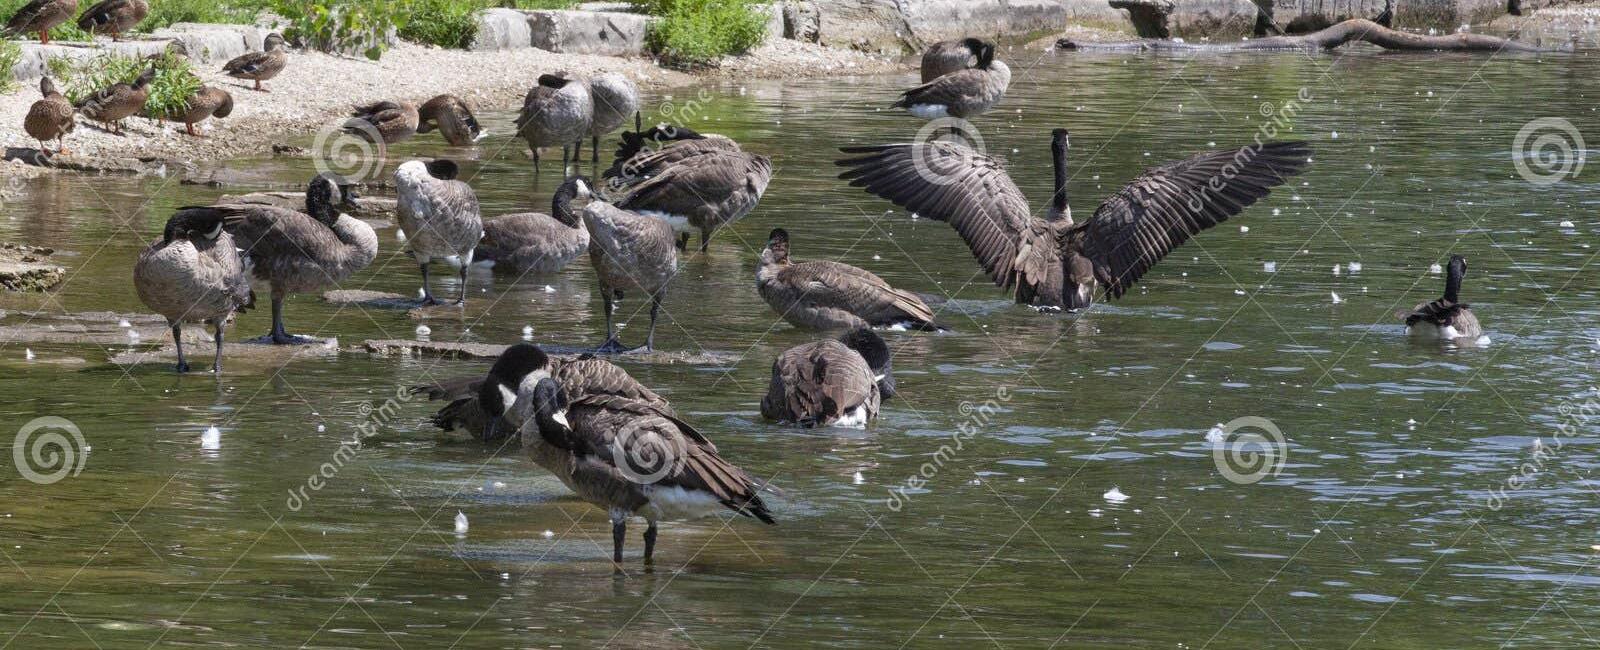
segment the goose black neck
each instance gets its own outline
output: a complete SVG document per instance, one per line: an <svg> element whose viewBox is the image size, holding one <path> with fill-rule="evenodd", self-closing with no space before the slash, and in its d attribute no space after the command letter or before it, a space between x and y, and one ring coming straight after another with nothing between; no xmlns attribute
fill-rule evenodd
<svg viewBox="0 0 1600 650"><path fill-rule="evenodd" d="M552 216L562 223L570 227L576 227L579 221L579 215L571 208L571 203L577 194L577 188L571 183L560 186L552 198Z"/></svg>
<svg viewBox="0 0 1600 650"><path fill-rule="evenodd" d="M1448 269L1444 295L1444 299L1450 302L1459 302L1459 293L1465 272L1465 264L1452 260Z"/></svg>
<svg viewBox="0 0 1600 650"><path fill-rule="evenodd" d="M1068 205L1067 184L1068 175L1066 158L1069 146L1068 131L1062 129L1058 129L1053 132L1051 147L1054 177L1054 191L1051 205L1055 214L1065 214Z"/></svg>

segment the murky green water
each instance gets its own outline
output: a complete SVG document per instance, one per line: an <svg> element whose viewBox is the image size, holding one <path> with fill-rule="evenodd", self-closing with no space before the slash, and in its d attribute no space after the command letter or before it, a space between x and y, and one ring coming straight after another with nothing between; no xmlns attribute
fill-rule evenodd
<svg viewBox="0 0 1600 650"><path fill-rule="evenodd" d="M674 107L774 158L779 172L760 210L685 265L657 342L666 348L722 352L740 360L722 367L629 364L630 372L667 396L739 464L783 487L777 527L716 519L664 527L656 571L642 572L635 528L625 577L612 576L605 518L511 451L436 441L418 401L377 411L399 386L481 370L470 362L343 355L275 363L234 361L222 378L172 375L167 361L125 369L101 362L123 346L4 345L0 413L8 430L45 414L72 419L90 448L82 473L45 486L8 474L0 488L0 632L12 648L140 647L158 645L309 647L1126 647L1568 647L1593 645L1599 614L1593 424L1597 351L1595 169L1549 187L1529 184L1513 168L1515 133L1533 118L1564 117L1594 141L1597 64L1585 57L1298 55L1188 59L1021 54L1004 109L977 121L988 150L1007 155L1019 185L1038 202L1048 194L1047 129L1073 130L1073 204L1080 215L1142 167L1207 147L1243 142L1304 88L1292 134L1316 142L1316 162L1303 181L1178 251L1125 300L1081 315L1047 316L1006 304L948 226L910 217L833 179L835 146L909 139L918 123L884 106L909 77L767 82L675 93ZM754 259L769 227L789 228L797 257L847 260L920 292L947 296L948 335L891 334L901 395L868 431L794 431L762 423L756 409L775 353L814 336L778 322L753 290ZM5 206L0 238L65 248L72 277L53 298L5 296L6 309L139 311L128 274L135 254L176 206L213 200L222 191L153 179L59 177L30 182L28 196ZM586 261L553 278L481 280L462 322L432 321L433 339L508 342L532 324L537 341L595 343L604 327ZM1454 251L1472 260L1465 291L1494 339L1488 348L1453 350L1407 342L1392 312L1437 296L1443 279L1426 271ZM547 205L557 174L536 178L508 142L509 115L491 115L485 159L465 166L491 214ZM1268 417L1288 438L1282 472L1250 485L1228 481L1204 438L1212 425L1246 416ZM416 325L403 311L334 306L300 295L288 307L290 329L338 337L347 349L368 338L409 337ZM388 229L379 261L345 286L413 294L418 277ZM230 162L278 182L303 183L309 160ZM382 434L341 455L341 443L376 421ZM265 332L266 314L250 313L230 339ZM317 473L331 475L300 504L287 499ZM407 154L441 151L435 138L395 148ZM891 499L891 490L925 472L927 485ZM221 428L220 449L201 449L203 430ZM472 522L464 538L452 531L457 510ZM642 336L642 312L624 337Z"/></svg>

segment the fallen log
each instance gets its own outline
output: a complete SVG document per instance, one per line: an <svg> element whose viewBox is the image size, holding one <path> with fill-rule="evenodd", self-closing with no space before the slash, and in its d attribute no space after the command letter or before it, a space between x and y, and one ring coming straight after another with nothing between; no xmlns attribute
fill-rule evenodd
<svg viewBox="0 0 1600 650"><path fill-rule="evenodd" d="M1481 34L1461 33L1446 35L1428 36L1393 30L1366 19L1350 19L1310 34L1270 37L1227 43L1190 43L1179 40L1151 39L1117 42L1081 43L1062 38L1057 43L1058 49L1094 51L1236 52L1241 51L1307 51L1330 50L1354 41L1366 42L1389 50L1404 51L1553 52L1572 52L1571 44L1552 48Z"/></svg>

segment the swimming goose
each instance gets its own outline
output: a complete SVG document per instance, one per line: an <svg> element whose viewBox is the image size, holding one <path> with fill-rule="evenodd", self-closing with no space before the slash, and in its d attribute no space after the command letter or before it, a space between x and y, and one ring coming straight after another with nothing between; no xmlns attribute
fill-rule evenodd
<svg viewBox="0 0 1600 650"><path fill-rule="evenodd" d="M150 93L150 84L154 79L157 70L153 67L145 70L132 84L120 82L81 99L74 106L83 116L110 126L113 134L122 135L121 121L142 111Z"/></svg>
<svg viewBox="0 0 1600 650"><path fill-rule="evenodd" d="M357 107L342 127L342 131L377 145L379 159L386 158L387 146L409 138L417 132L420 119L419 111L415 105L409 102L380 101L372 104Z"/></svg>
<svg viewBox="0 0 1600 650"><path fill-rule="evenodd" d="M515 426L530 457L580 497L609 511L613 533L613 561L621 564L628 517L642 516L649 524L643 536L645 562L652 562L659 520L698 518L727 510L771 524L777 523L758 493L763 487L743 470L722 458L713 443L672 411L653 402L619 395L639 384L622 369L603 360L590 358L554 365L538 346L518 343L500 356L480 389L479 401L489 412Z"/></svg>
<svg viewBox="0 0 1600 650"><path fill-rule="evenodd" d="M600 201L593 201L583 210L583 218L590 235L589 249L591 264L598 279L604 303L607 339L596 351L607 353L627 351L617 338L613 320L615 305L628 291L635 291L651 297L650 324L643 351L653 351L653 335L661 305L668 286L677 273L677 254L672 229L666 222Z"/></svg>
<svg viewBox="0 0 1600 650"><path fill-rule="evenodd" d="M235 78L254 81L253 91L269 92L261 82L273 79L285 68L289 58L285 44L285 40L279 33L272 33L265 38L263 51L245 53L228 61L223 68L224 73Z"/></svg>
<svg viewBox="0 0 1600 650"><path fill-rule="evenodd" d="M1433 337L1450 340L1476 340L1484 334L1481 325L1467 304L1459 301L1459 291L1467 268L1466 259L1460 255L1452 255L1449 262L1443 297L1435 301L1418 304L1404 319L1409 334Z"/></svg>
<svg viewBox="0 0 1600 650"><path fill-rule="evenodd" d="M573 153L570 149L574 143L581 147L582 138L588 134L592 124L594 108L588 84L569 78L562 73L540 75L536 84L527 94L520 112L515 121L519 133L531 148L536 171L540 160L539 148L560 145L563 150L563 174Z"/></svg>
<svg viewBox="0 0 1600 650"><path fill-rule="evenodd" d="M431 99L419 108L419 122L416 133L425 134L438 129L447 142L454 146L467 146L479 140L486 135L473 113L469 105L454 95L442 94Z"/></svg>
<svg viewBox="0 0 1600 650"><path fill-rule="evenodd" d="M254 277L272 285L272 330L267 337L275 344L317 342L287 334L282 321L283 300L290 293L314 291L340 282L369 265L377 257L378 239L370 225L336 210L337 204L354 202L355 197L343 178L331 173L324 173L312 179L307 188L305 212L259 204L221 205L195 209L216 211L226 217L225 227L251 262Z"/></svg>
<svg viewBox="0 0 1600 650"><path fill-rule="evenodd" d="M983 43L975 52L977 59L974 67L950 72L902 93L902 97L890 106L906 109L913 115L926 120L951 117L966 119L987 112L1005 95L1012 74L1007 65L994 59L995 46L991 43Z"/></svg>
<svg viewBox="0 0 1600 650"><path fill-rule="evenodd" d="M76 110L56 88L49 77L41 78L40 89L43 97L32 104L24 120L24 130L32 137L39 141L41 151L49 152L44 143L49 140L57 140L58 146L56 153L65 154L64 136L74 130Z"/></svg>
<svg viewBox="0 0 1600 650"><path fill-rule="evenodd" d="M423 283L423 305L437 304L429 288L429 263L436 258L453 258L458 261L461 286L461 293L455 305L463 305L468 291L467 275L476 248L484 230L477 195L467 183L456 179L459 167L452 161L440 159L425 163L413 160L400 165L395 174L397 196L397 215L400 228L407 236L407 246L420 266Z"/></svg>
<svg viewBox="0 0 1600 650"><path fill-rule="evenodd" d="M166 223L162 239L151 243L138 257L133 270L134 284L140 301L166 318L171 329L178 356L177 372L188 372L190 368L183 351L181 329L184 322L208 322L213 326L215 349L213 372L221 372L224 326L236 311L242 311L253 302L248 278L233 237L224 230L224 214L207 209L184 208L175 213Z"/></svg>
<svg viewBox="0 0 1600 650"><path fill-rule="evenodd" d="M146 0L103 0L87 8L78 18L77 23L78 27L92 35L98 33L110 33L114 41L119 41L122 33L133 30L149 14L149 6Z"/></svg>
<svg viewBox="0 0 1600 650"><path fill-rule="evenodd" d="M922 55L920 69L922 83L926 83L950 73L971 68L987 45L983 40L975 38L939 42L929 47Z"/></svg>
<svg viewBox="0 0 1600 650"><path fill-rule="evenodd" d="M877 416L881 402L895 395L889 349L881 337L870 329L862 328L851 331L837 340L825 340L796 346L787 350L774 361L768 392L761 402L761 414L768 419L810 427L861 427Z"/></svg>
<svg viewBox="0 0 1600 650"><path fill-rule="evenodd" d="M224 118L230 116L234 106L232 95L223 89L202 85L196 93L187 99L183 111L171 117L186 124L186 131L190 136L205 137L193 130L195 124L211 117Z"/></svg>
<svg viewBox="0 0 1600 650"><path fill-rule="evenodd" d="M496 269L508 269L520 273L556 273L589 248L590 237L579 210L572 205L573 201L593 198L588 179L582 176L574 176L567 179L556 191L552 200L552 212L548 215L535 212L508 214L484 222L484 240L479 244L475 259Z"/></svg>
<svg viewBox="0 0 1600 650"><path fill-rule="evenodd" d="M1151 168L1104 201L1087 221L1074 223L1066 194L1068 131L1056 129L1052 139L1055 191L1046 219L1035 217L1026 199L997 160L954 142L847 147L842 152L861 155L836 162L850 168L839 177L924 217L948 222L958 231L995 285L1012 291L1016 302L1043 307L1079 309L1091 306L1097 286L1111 298L1119 298L1167 254L1203 230L1219 224L1269 194L1271 189L1308 167L1311 150L1306 142L1278 142L1198 153L1186 159Z"/></svg>
<svg viewBox="0 0 1600 650"><path fill-rule="evenodd" d="M781 228L773 230L758 262L756 276L757 292L786 321L798 327L817 329L853 329L867 327L898 327L938 332L932 311L921 298L911 292L894 288L875 274L844 263L822 260L791 262L788 232Z"/></svg>
<svg viewBox="0 0 1600 650"><path fill-rule="evenodd" d="M597 167L599 160L599 141L601 137L623 125L631 115L635 120L635 131L639 129L639 112L640 101L638 88L627 76L614 73L604 73L588 79L593 108L592 118L588 133L592 139L592 161Z"/></svg>
<svg viewBox="0 0 1600 650"><path fill-rule="evenodd" d="M50 44L49 30L74 18L77 12L78 0L32 0L16 11L7 22L4 28L0 30L0 37L8 38L37 32L41 45Z"/></svg>
<svg viewBox="0 0 1600 650"><path fill-rule="evenodd" d="M680 236L677 247L686 248L690 228L699 230L701 252L707 251L709 240L718 229L732 224L750 213L758 204L772 177L772 164L768 157L741 151L733 141L720 137L683 140L654 152L635 155L622 165L624 173L612 179L612 185L621 195L615 203L618 207L665 220Z"/></svg>

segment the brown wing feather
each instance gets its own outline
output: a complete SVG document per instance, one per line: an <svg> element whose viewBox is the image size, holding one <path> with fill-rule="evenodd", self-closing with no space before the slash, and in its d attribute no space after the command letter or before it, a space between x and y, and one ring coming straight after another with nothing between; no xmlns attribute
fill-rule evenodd
<svg viewBox="0 0 1600 650"><path fill-rule="evenodd" d="M872 326L885 326L907 321L934 328L934 315L930 307L914 293L893 287L880 277L865 270L842 263L824 260L793 263L778 273L781 283L795 288L802 293L801 300L815 305L840 309L855 314Z"/></svg>

